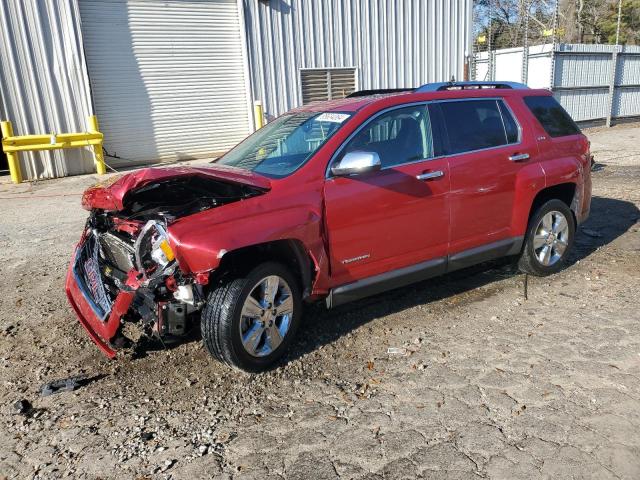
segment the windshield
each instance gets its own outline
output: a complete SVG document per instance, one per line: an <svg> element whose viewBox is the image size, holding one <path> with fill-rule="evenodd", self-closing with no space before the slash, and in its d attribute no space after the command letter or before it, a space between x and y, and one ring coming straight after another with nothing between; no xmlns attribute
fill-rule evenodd
<svg viewBox="0 0 640 480"><path fill-rule="evenodd" d="M299 112L281 116L256 132L218 160L217 163L246 169L272 178L282 178L292 173L305 163L342 125L351 115L347 113L325 112Z"/></svg>

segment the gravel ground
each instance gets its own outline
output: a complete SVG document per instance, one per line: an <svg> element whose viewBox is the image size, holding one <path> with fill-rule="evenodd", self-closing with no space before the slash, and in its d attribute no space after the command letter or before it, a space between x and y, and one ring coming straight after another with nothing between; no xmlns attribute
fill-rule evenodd
<svg viewBox="0 0 640 480"><path fill-rule="evenodd" d="M592 217L580 230L570 267L552 278L529 278L528 301L523 296L524 277L503 262L489 264L354 303L329 312L317 307L310 308L298 342L282 368L254 377L229 370L210 359L197 338L169 350L151 349L136 358L130 355L108 362L89 340L66 303L63 288L65 269L86 216L79 206L79 193L96 179L86 176L16 186L0 183L0 478L319 478L640 478L640 340L638 298L640 273L640 127L630 125L590 133L599 169L594 175ZM92 381L76 391L40 396L42 383L83 373Z"/></svg>

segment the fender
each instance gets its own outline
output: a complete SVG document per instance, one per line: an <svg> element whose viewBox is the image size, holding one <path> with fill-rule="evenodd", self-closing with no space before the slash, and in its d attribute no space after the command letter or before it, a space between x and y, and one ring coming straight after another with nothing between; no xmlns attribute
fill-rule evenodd
<svg viewBox="0 0 640 480"><path fill-rule="evenodd" d="M525 166L519 171L516 177L511 229L511 236L514 237L525 235L529 219L530 210L534 199L538 193L546 187L546 182L545 173L540 163L536 162Z"/></svg>
<svg viewBox="0 0 640 480"><path fill-rule="evenodd" d="M516 195L515 199L512 226L512 236L525 235L534 199L544 189L558 185L571 183L576 185L575 194L570 206L580 224L582 218L582 207L584 194L583 165L578 159L570 157L565 157L545 162L528 165L519 172L516 182Z"/></svg>
<svg viewBox="0 0 640 480"><path fill-rule="evenodd" d="M575 184L582 183L582 173L583 167L582 163L578 158L572 157L562 157L555 159L546 161L541 164L545 174L546 186L548 187L564 183L573 183Z"/></svg>
<svg viewBox="0 0 640 480"><path fill-rule="evenodd" d="M217 268L226 254L238 249L279 240L297 240L303 244L318 273L313 283L312 295L320 295L328 291L328 270L327 257L322 239L322 221L321 210L312 205L306 204L285 208L278 208L268 211L262 208L263 203L259 197L247 201L229 205L224 208L207 211L191 216L189 222L178 221L168 227L170 242L182 271L193 274L209 272ZM218 212L223 210L226 222ZM248 208L250 203L254 203L253 208ZM243 203L242 209L237 207Z"/></svg>
<svg viewBox="0 0 640 480"><path fill-rule="evenodd" d="M543 167L545 173L547 186L549 187L565 183L572 183L576 185L575 193L570 205L571 210L573 211L578 224L582 222L586 217L584 210L585 187L584 164L579 158L573 157L563 157L552 161L544 162Z"/></svg>

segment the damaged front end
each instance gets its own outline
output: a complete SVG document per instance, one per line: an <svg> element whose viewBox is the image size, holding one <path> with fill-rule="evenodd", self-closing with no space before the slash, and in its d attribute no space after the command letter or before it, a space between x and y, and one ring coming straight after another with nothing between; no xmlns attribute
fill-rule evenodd
<svg viewBox="0 0 640 480"><path fill-rule="evenodd" d="M68 271L66 283L67 296L79 319L93 340L106 355L113 359L117 348L131 344L123 332L124 323L137 324L144 335L160 338L165 343L183 336L189 331L191 325L199 324L199 311L205 303L205 288L209 279L209 272L190 272L180 268L177 253L168 233L172 222L185 216L261 194L266 190L253 186L196 174L155 179L137 185L120 196L120 208L105 209L105 200L112 202L120 182L132 182L125 177L110 185L95 187L101 189L115 189L110 192L87 190L82 205L91 211Z"/></svg>
<svg viewBox="0 0 640 480"><path fill-rule="evenodd" d="M204 302L204 290L208 276L200 274L196 276L184 274L179 267L169 241L166 224L159 220L150 220L143 222L123 221L104 212L91 212L81 241L76 250L67 279L67 294L82 323L102 350L112 358L115 354L114 349L129 343L122 333L122 325L127 322L138 323L143 334L170 340L187 332L189 317L200 309Z"/></svg>

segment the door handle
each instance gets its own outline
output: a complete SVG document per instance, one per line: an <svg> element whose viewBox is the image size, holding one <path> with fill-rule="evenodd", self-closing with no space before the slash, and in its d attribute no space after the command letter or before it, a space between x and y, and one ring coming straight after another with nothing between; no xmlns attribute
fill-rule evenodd
<svg viewBox="0 0 640 480"><path fill-rule="evenodd" d="M515 162L523 161L529 159L530 157L528 153L524 153L520 154L515 154L511 156L509 156L509 160Z"/></svg>
<svg viewBox="0 0 640 480"><path fill-rule="evenodd" d="M427 172L420 174L416 176L416 179L424 181L426 181L442 177L444 176L444 172L439 170L440 171L435 171Z"/></svg>

